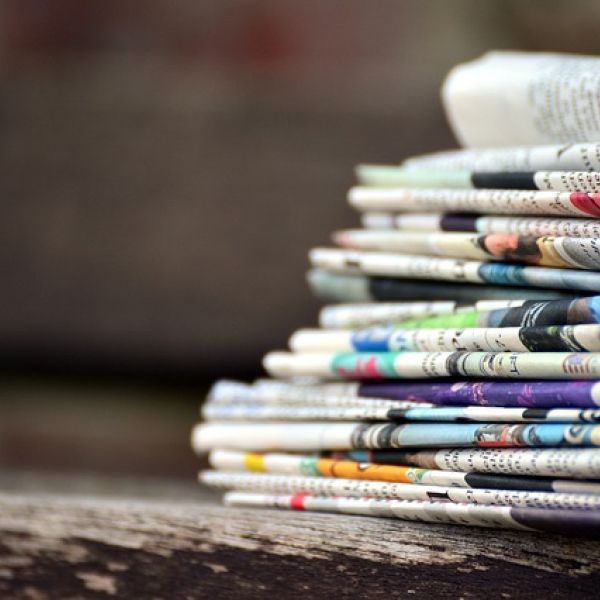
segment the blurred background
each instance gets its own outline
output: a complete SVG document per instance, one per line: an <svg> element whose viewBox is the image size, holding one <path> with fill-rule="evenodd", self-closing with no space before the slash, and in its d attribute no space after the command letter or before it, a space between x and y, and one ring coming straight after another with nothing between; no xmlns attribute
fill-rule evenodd
<svg viewBox="0 0 600 600"><path fill-rule="evenodd" d="M600 53L599 5L593 1L455 0L304 1L278 0L162 1L0 0L0 195L5 212L0 224L2 286L0 296L0 469L51 469L193 478L198 462L189 449L188 435L210 381L222 376L249 379L260 375L260 357L269 349L284 346L292 329L314 323L318 306L304 284L308 247L328 243L330 231L359 223L344 202L355 162L397 162L407 155L454 146L438 100L442 79L452 66L495 47Z"/></svg>

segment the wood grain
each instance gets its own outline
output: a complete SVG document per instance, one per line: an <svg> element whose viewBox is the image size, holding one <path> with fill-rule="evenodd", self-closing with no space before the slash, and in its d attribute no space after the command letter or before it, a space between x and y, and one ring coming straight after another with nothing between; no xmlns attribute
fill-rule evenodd
<svg viewBox="0 0 600 600"><path fill-rule="evenodd" d="M71 492L38 493L27 487L0 494L0 597L32 599L94 597L179 598L247 598L276 593L286 598L313 596L411 598L420 596L442 598L529 598L596 597L600 578L600 542L547 535L421 524L374 518L257 510L234 510L221 507L213 494L191 492L190 486L182 486L178 497L177 484L157 485L156 500L150 484L138 489L138 498L131 484L125 487L127 495L107 493L111 486L103 486L104 494L81 493L94 487L88 479L86 486L74 481Z"/></svg>

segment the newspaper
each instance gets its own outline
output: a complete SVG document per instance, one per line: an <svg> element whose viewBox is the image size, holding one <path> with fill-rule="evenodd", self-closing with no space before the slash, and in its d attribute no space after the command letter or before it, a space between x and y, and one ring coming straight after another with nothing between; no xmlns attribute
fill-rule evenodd
<svg viewBox="0 0 600 600"><path fill-rule="evenodd" d="M490 490L369 481L337 478L331 479L313 477L206 470L199 473L200 482L212 487L272 494L296 494L301 493L348 498L368 497L437 502L465 502L484 505L518 506L523 507L600 510L600 495L506 490Z"/></svg>
<svg viewBox="0 0 600 600"><path fill-rule="evenodd" d="M399 279L391 277L367 276L356 273L342 273L319 269L311 269L307 274L308 285L317 297L328 302L415 301L439 301L442 293L443 300L474 304L480 300L519 299L552 299L575 296L575 292L548 288L530 288L519 286L512 287L495 285L482 286L478 284L446 282L441 290L420 279ZM578 295L586 295L585 291L579 291Z"/></svg>
<svg viewBox="0 0 600 600"><path fill-rule="evenodd" d="M600 238L581 238L545 236L540 237L528 236L506 233L478 234L451 232L432 233L385 230L356 229L337 232L334 237L334 241L343 248L417 254L478 260L488 260L503 261L553 267L595 270L600 268Z"/></svg>
<svg viewBox="0 0 600 600"><path fill-rule="evenodd" d="M595 193L573 192L475 189L421 188L384 188L355 186L348 191L348 200L351 206L362 212L370 211L425 212L466 212L480 214L491 214L561 216L566 218L579 217L600 217L600 195Z"/></svg>
<svg viewBox="0 0 600 600"><path fill-rule="evenodd" d="M402 326L388 325L380 325L358 330L336 330L304 329L296 331L289 340L291 351L298 352L434 352L440 351L531 352L563 351L580 352L600 352L600 325L573 325L538 327L509 327L487 328L408 329Z"/></svg>
<svg viewBox="0 0 600 600"><path fill-rule="evenodd" d="M319 324L322 328L331 329L342 329L363 327L375 324L397 322L410 319L449 314L466 311L484 311L498 308L517 307L527 301L523 299L513 300L500 300L481 300L472 305L463 305L454 301L408 302L353 303L324 306L319 312Z"/></svg>
<svg viewBox="0 0 600 600"><path fill-rule="evenodd" d="M195 425L192 435L192 446L199 453L221 448L261 452L277 450L292 451L305 451L367 449L466 447L519 447L600 446L600 426L584 424L557 424L553 423L531 424L501 424L411 423L407 424L346 422L282 422L259 423L212 422Z"/></svg>
<svg viewBox="0 0 600 600"><path fill-rule="evenodd" d="M273 508L314 511L395 518L413 521L493 528L504 528L524 530L550 531L564 534L597 537L600 533L600 515L599 511L576 509L552 509L478 505L473 503L433 502L410 500L394 500L365 497L361 498L347 498L315 496L305 494L279 495L232 491L224 495L223 502L228 506L246 508Z"/></svg>
<svg viewBox="0 0 600 600"><path fill-rule="evenodd" d="M516 171L564 170L581 171L600 171L600 143L591 142L589 143L555 144L531 146L520 146L451 150L441 151L407 158L403 163L404 167L444 170L462 169L481 172Z"/></svg>
<svg viewBox="0 0 600 600"><path fill-rule="evenodd" d="M521 407L530 409L577 408L596 408L600 406L600 381L576 379L566 380L459 380L443 381L427 380L410 382L401 380L349 382L305 382L268 379L260 379L250 385L223 380L216 383L209 393L208 400L209 404L236 405L257 404L273 406L340 408L383 409L387 411L412 407L445 406Z"/></svg>
<svg viewBox="0 0 600 600"><path fill-rule="evenodd" d="M544 170L527 172L523 171L481 171L460 169L446 170L383 165L359 165L356 169L357 178L361 185L379 187L486 189L546 190L581 192L600 192L600 173L593 171L564 171Z"/></svg>
<svg viewBox="0 0 600 600"><path fill-rule="evenodd" d="M209 463L212 468L227 471L239 471L320 477L339 477L349 479L453 487L484 489L523 490L542 492L576 493L600 495L600 482L577 479L564 479L546 476L479 473L475 471L463 471L419 468L396 464L380 464L369 462L360 462L345 458L332 458L315 455L272 453L260 454L229 450L212 450L209 455ZM375 453L381 451L369 451Z"/></svg>
<svg viewBox="0 0 600 600"><path fill-rule="evenodd" d="M600 237L600 220L595 219L538 217L482 216L466 214L443 214L413 213L403 214L370 212L362 214L362 226L368 229L394 229L402 231L439 232L443 231L454 232L474 232L484 234L513 234L538 237L546 236L596 238Z"/></svg>
<svg viewBox="0 0 600 600"><path fill-rule="evenodd" d="M360 462L378 463L388 465L408 465L428 469L441 469L447 471L476 471L482 473L534 476L564 477L582 479L600 479L600 448L477 448L465 449L445 448L433 450L356 451L343 455L345 459L352 458Z"/></svg>
<svg viewBox="0 0 600 600"><path fill-rule="evenodd" d="M513 300L487 300L478 302L471 306L456 306L454 310L450 310L419 317L407 318L402 310L402 305L377 303L356 305L350 304L326 307L321 311L320 320L321 327L329 329L340 329L355 328L354 323L365 326L394 323L405 328L420 329L424 328L475 327L505 327L514 326L523 327L577 324L591 324L600 323L600 296L592 296L570 300ZM395 306L400 307L396 312Z"/></svg>
<svg viewBox="0 0 600 600"><path fill-rule="evenodd" d="M456 407L422 407L415 403L411 406L400 408L388 408L377 406L345 407L322 406L316 405L296 406L255 403L224 404L208 402L202 406L202 416L205 421L259 422L280 421L378 421L413 422L498 423L600 423L600 410L587 410L560 408L545 410L522 408L503 408L478 406Z"/></svg>
<svg viewBox="0 0 600 600"><path fill-rule="evenodd" d="M308 376L337 379L428 378L451 377L479 377L529 379L535 378L548 379L596 379L600 377L600 353L538 352L373 352L321 353L292 353L275 351L267 354L262 364L272 377L291 377Z"/></svg>
<svg viewBox="0 0 600 600"><path fill-rule="evenodd" d="M507 146L531 144L576 143L600 140L600 114L597 108L600 103L600 58L565 54L496 51L487 53L477 60L454 67L443 84L442 95L448 119L459 141L463 146L474 147Z"/></svg>
<svg viewBox="0 0 600 600"><path fill-rule="evenodd" d="M355 273L368 275L407 278L417 278L481 284L487 283L510 286L551 287L560 289L581 290L600 292L600 272L574 269L516 265L511 263L501 263L417 255L359 251L328 248L316 248L310 251L310 260L313 267L344 273Z"/></svg>

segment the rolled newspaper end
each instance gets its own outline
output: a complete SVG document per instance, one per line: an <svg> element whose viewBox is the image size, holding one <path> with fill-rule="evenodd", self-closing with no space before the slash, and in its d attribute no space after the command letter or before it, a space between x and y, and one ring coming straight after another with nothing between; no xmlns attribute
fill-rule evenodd
<svg viewBox="0 0 600 600"><path fill-rule="evenodd" d="M451 232L437 233L401 232L392 229L384 231L380 230L357 229L336 232L333 237L335 243L342 248L362 250L372 250L384 252L393 252L462 258L477 260L485 260L502 258L493 254L484 244L483 236L476 234ZM499 242L494 246L488 244L491 249L500 251L504 245L517 249L519 241L514 234L509 234L501 238L496 236ZM528 257L528 262L533 262L533 257Z"/></svg>
<svg viewBox="0 0 600 600"><path fill-rule="evenodd" d="M334 236L336 243L343 248L384 252L394 252L469 259L474 260L493 260L533 265L591 270L600 269L600 248L597 238L580 238L545 236L539 237L511 234L478 234L449 232L433 233L411 232L401 232L393 229L387 230L366 230L361 229L337 232Z"/></svg>
<svg viewBox="0 0 600 600"><path fill-rule="evenodd" d="M245 423L215 423L196 424L192 433L192 446L197 453L202 454L214 449L227 448L234 450L248 450L265 451L278 450L301 451L312 451L324 449L343 450L352 448L352 436L357 426L357 422L299 423L279 422L256 425Z"/></svg>
<svg viewBox="0 0 600 600"><path fill-rule="evenodd" d="M498 407L513 407L522 410L542 408L546 410L531 412L545 417L557 409L573 408L578 409L597 409L600 405L600 381L577 379L550 380L541 379L517 380L471 379L459 379L447 381L380 381L374 380L358 382L352 381L324 382L320 380L311 383L279 379L261 379L248 386L249 393L245 396L209 395L208 405L230 407L257 406L303 408L309 406L340 409L403 409L417 406L422 408L435 406L458 407L463 411L470 406L480 406L487 409ZM216 388L223 389L218 383Z"/></svg>
<svg viewBox="0 0 600 600"><path fill-rule="evenodd" d="M373 462L331 458L312 455L273 453L260 453L226 450L214 450L210 452L209 463L213 468L228 471L238 471L308 476L320 476L326 478L340 478L397 483L483 489L522 490L527 491L590 494L600 497L600 482L581 479L566 479L545 476L536 476L535 468L537 456L525 457L523 453L534 453L538 455L549 450L521 449L520 461L508 461L503 464L507 472L500 474L480 473L470 470L462 471L433 468L416 468L400 464L391 460L392 464L377 464ZM559 459L559 454L573 452L572 448L554 451L554 462L559 470L562 463ZM533 472L526 476L521 473L522 462L532 466ZM588 461L590 477L594 472L594 459ZM580 462L585 471L578 474L585 476L586 461ZM575 450L577 452L589 453L590 450ZM600 450L590 451L600 454Z"/></svg>
<svg viewBox="0 0 600 600"><path fill-rule="evenodd" d="M306 474L308 470L314 474L314 467L310 467L319 459L315 457L282 453L269 453L263 454L226 450L212 450L209 455L209 464L215 469L230 471L266 472L290 475L299 475Z"/></svg>
<svg viewBox="0 0 600 600"><path fill-rule="evenodd" d="M386 165L360 165L356 170L359 181L362 185L376 187L435 188L468 189L547 190L581 192L600 192L600 173L591 171L571 170L507 171L483 171L459 169L449 169L445 170Z"/></svg>
<svg viewBox="0 0 600 600"><path fill-rule="evenodd" d="M520 216L516 217L495 215L481 216L474 214L462 214L444 213L440 214L418 213L399 214L393 213L366 212L362 214L361 221L364 228L374 231L390 229L409 232L471 232L483 234L515 234L523 236L552 236L574 238L600 238L600 222L596 219L570 218L555 218L528 216Z"/></svg>
<svg viewBox="0 0 600 600"><path fill-rule="evenodd" d="M438 280L451 282L484 284L489 283L505 286L523 285L533 287L549 287L572 290L585 290L591 292L600 292L600 272L575 269L530 266L490 261L479 261L384 252L370 252L329 248L316 248L311 250L309 256L313 266L335 272L407 279L413 278Z"/></svg>
<svg viewBox="0 0 600 600"><path fill-rule="evenodd" d="M310 375L327 378L332 375L330 368L331 355L327 353L314 353L298 355L285 352L271 352L266 355L263 360L263 365L266 371L275 377L282 377L287 378L297 376Z"/></svg>
<svg viewBox="0 0 600 600"><path fill-rule="evenodd" d="M541 411L519 408L474 406L466 407L422 407L417 403L401 408L373 407L329 407L308 405L302 406L277 406L258 403L225 405L209 402L202 406L202 415L205 421L224 422L247 422L262 423L284 421L294 422L389 421L396 423L424 422L443 423L600 423L600 410L563 409L559 408Z"/></svg>
<svg viewBox="0 0 600 600"><path fill-rule="evenodd" d="M433 502L412 500L376 499L367 497L355 498L342 498L318 496L303 494L281 495L235 491L225 493L223 501L226 506L253 508L277 508L282 509L316 511L384 517L424 522L456 524L491 528L548 531L594 537L600 535L600 515L598 511L579 509L553 509L479 505L471 503Z"/></svg>
<svg viewBox="0 0 600 600"><path fill-rule="evenodd" d="M443 188L379 188L359 186L350 189L348 193L348 200L351 206L362 212L370 211L421 212L465 212L481 214L540 215L571 217L600 217L600 197L598 193L574 192L470 189L463 190Z"/></svg>
<svg viewBox="0 0 600 600"><path fill-rule="evenodd" d="M356 330L299 330L292 335L289 343L292 350L299 353L322 352L397 352L401 351L424 352L446 351L525 352L569 351L586 352L600 352L600 325L579 325L531 327L436 328L412 329L397 325L387 324Z"/></svg>
<svg viewBox="0 0 600 600"><path fill-rule="evenodd" d="M392 323L402 325L406 322L406 328L422 328L418 323L426 323L431 316L437 319L440 328L450 327L453 319L465 314L465 322L460 324L460 328L468 326L499 326L505 317L514 326L520 325L519 319L508 318L519 313L521 319L535 307L539 311L549 312L551 308L547 301L539 301L519 299L497 299L495 300L480 300L473 304L462 305L455 302L389 302L330 305L322 308L319 315L319 325L324 329L352 329ZM563 301L562 305L556 304L552 323L540 318L540 325L553 325L572 324L563 322L570 312L576 314L578 305ZM588 308L594 304L593 296L587 299ZM520 312L506 310L523 307ZM581 298L579 304L584 304L586 300ZM583 324L585 320L579 320L578 324ZM536 325L537 321L533 323L529 321L529 325ZM585 322L591 321L590 315ZM449 322L444 324L445 318Z"/></svg>
<svg viewBox="0 0 600 600"><path fill-rule="evenodd" d="M351 277L343 276L337 277L333 274L327 271L318 269L311 269L306 274L306 279L309 287L317 297L327 301L359 302L370 301L379 299L372 292L370 288L370 281L364 277Z"/></svg>
<svg viewBox="0 0 600 600"><path fill-rule="evenodd" d="M237 381L227 380L223 379L215 382L209 391L207 398L207 402L219 402L230 403L240 401L249 401L253 399L254 395L254 389L251 385Z"/></svg>
<svg viewBox="0 0 600 600"><path fill-rule="evenodd" d="M319 312L319 325L326 329L348 329L367 326L380 323L397 322L412 318L454 313L458 303L450 301L446 302L439 301L437 302L406 302L352 303L324 306ZM499 301L503 307L508 306L510 302L517 302L523 304L523 300L517 301Z"/></svg>
<svg viewBox="0 0 600 600"><path fill-rule="evenodd" d="M379 187L422 187L433 188L437 187L448 188L472 188L471 171L458 169L448 170L439 170L424 168L410 168L386 165L374 165L362 164L355 168L356 176L361 185Z"/></svg>
<svg viewBox="0 0 600 600"><path fill-rule="evenodd" d="M600 497L595 495L552 492L518 491L514 490L491 490L429 485L418 485L407 483L393 483L344 478L328 479L312 476L298 476L292 477L280 474L250 473L242 471L231 471L227 472L209 470L200 472L198 476L199 481L209 486L240 491L275 493L307 493L323 496L348 497L365 497L442 502L470 502L475 504L488 505L520 506L542 508L557 508L595 510L600 509Z"/></svg>
<svg viewBox="0 0 600 600"><path fill-rule="evenodd" d="M439 289L418 278L400 280L394 277L367 276L359 273L337 273L329 270L311 269L307 274L307 280L312 291L318 298L330 302L421 301L440 301ZM558 289L499 285L485 285L459 282L445 283L443 288L445 300L471 304L484 299L525 299L538 301L543 299L572 298L576 294L571 290L563 291ZM577 295L591 295L580 291Z"/></svg>
<svg viewBox="0 0 600 600"><path fill-rule="evenodd" d="M336 330L302 329L293 333L289 340L290 349L295 352L319 351L320 352L353 351L354 347L352 341L353 331Z"/></svg>
<svg viewBox="0 0 600 600"><path fill-rule="evenodd" d="M451 447L457 448L542 447L546 448L600 446L600 425L543 423L539 424L457 423L410 423L406 424L350 422L295 422L281 421L264 423L213 422L196 425L192 439L194 448L199 452L223 448L261 452L277 450L311 452L333 450L372 449L427 448Z"/></svg>
<svg viewBox="0 0 600 600"><path fill-rule="evenodd" d="M276 352L267 355L264 360L264 366L273 377L313 376L321 378L360 379L408 379L453 377L481 377L519 379L597 379L600 375L600 353L594 352L583 353L557 352L532 353L522 352L408 352L293 353Z"/></svg>

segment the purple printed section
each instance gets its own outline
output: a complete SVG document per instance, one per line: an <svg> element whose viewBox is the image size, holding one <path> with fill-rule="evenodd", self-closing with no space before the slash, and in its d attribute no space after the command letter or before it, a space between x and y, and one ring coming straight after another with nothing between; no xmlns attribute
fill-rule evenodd
<svg viewBox="0 0 600 600"><path fill-rule="evenodd" d="M556 408L563 407L594 408L598 407L593 398L594 387L596 397L600 396L600 382L580 380L559 381L468 381L459 381L435 383L430 382L416 383L392 382L369 382L360 384L359 393L360 397L367 397L428 402L438 405L454 406L475 405L487 406Z"/></svg>
<svg viewBox="0 0 600 600"><path fill-rule="evenodd" d="M443 231L470 232L476 232L476 221L478 217L477 215L463 214L446 214L441 217L440 222L440 229Z"/></svg>

